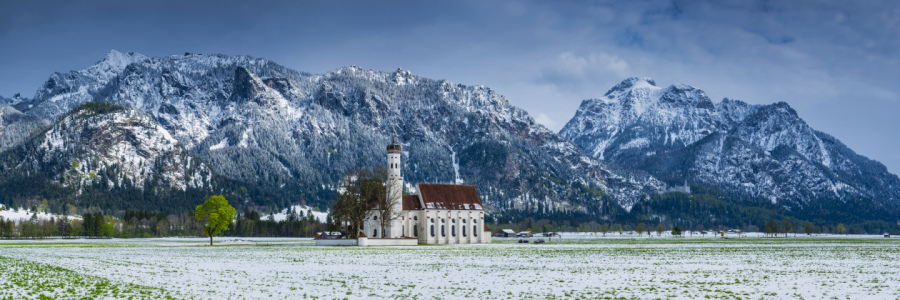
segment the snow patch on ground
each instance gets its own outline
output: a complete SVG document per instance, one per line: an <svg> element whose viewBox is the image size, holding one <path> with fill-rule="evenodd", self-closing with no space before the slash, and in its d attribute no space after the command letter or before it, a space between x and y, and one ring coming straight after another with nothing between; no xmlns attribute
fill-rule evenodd
<svg viewBox="0 0 900 300"><path fill-rule="evenodd" d="M463 184L463 181L460 176L459 169L459 162L455 155L455 153L451 148L451 160L455 174L455 183L458 184Z"/></svg>
<svg viewBox="0 0 900 300"><path fill-rule="evenodd" d="M224 139L217 144L210 147L209 150L216 150L221 149L228 145L228 138L222 138Z"/></svg>
<svg viewBox="0 0 900 300"><path fill-rule="evenodd" d="M15 221L26 220L30 219L36 212L29 211L21 208L17 210L0 206L0 217L6 220L11 220ZM48 220L52 218L58 218L61 216L50 213L41 212L37 212L37 216L39 219ZM68 220L81 219L82 218L75 216L67 216Z"/></svg>
<svg viewBox="0 0 900 300"><path fill-rule="evenodd" d="M321 222L326 222L327 217L328 213L324 212L319 212L314 210L310 207L303 205L295 205L291 207L297 212L300 217L305 217L310 210L314 217ZM287 208L280 212L272 215L275 221L282 221L286 220L290 212L291 211ZM261 216L261 219L267 219L270 217L267 215L265 216Z"/></svg>
<svg viewBox="0 0 900 300"><path fill-rule="evenodd" d="M622 150L636 148L641 148L645 147L649 145L649 140L645 138L637 138L619 147Z"/></svg>

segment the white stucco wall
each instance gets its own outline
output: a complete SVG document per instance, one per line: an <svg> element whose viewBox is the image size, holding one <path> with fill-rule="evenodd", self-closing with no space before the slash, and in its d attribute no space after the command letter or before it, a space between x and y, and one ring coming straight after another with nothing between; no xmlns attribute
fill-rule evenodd
<svg viewBox="0 0 900 300"><path fill-rule="evenodd" d="M484 210L408 210L401 213L401 218L396 221L399 226L400 237L417 237L419 243L428 244L460 244L491 243L491 233L484 231ZM380 238L384 237L380 227L380 217L377 212L373 212L373 216L367 219L364 225L364 233L371 238ZM434 226L434 235L431 234L431 226ZM441 234L441 226L443 226L443 234ZM376 237L375 229L379 230ZM377 221L374 216L379 216Z"/></svg>

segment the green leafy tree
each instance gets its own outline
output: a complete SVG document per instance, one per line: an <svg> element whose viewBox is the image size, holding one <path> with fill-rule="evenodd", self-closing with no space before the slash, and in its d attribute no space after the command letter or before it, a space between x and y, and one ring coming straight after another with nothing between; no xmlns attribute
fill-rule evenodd
<svg viewBox="0 0 900 300"><path fill-rule="evenodd" d="M767 236L768 235L773 235L777 234L779 230L778 227L777 223L773 220L769 220L766 224L764 229Z"/></svg>
<svg viewBox="0 0 900 300"><path fill-rule="evenodd" d="M788 234L793 229L793 225L790 219L790 218L787 217L783 219L782 224L782 225L785 235L786 238Z"/></svg>
<svg viewBox="0 0 900 300"><path fill-rule="evenodd" d="M811 235L812 232L813 234L814 228L814 227L812 223L810 222L806 222L804 225L804 231L807 235Z"/></svg>
<svg viewBox="0 0 900 300"><path fill-rule="evenodd" d="M644 229L644 225L642 222L635 227L635 231L639 234L640 237L642 234Z"/></svg>
<svg viewBox="0 0 900 300"><path fill-rule="evenodd" d="M206 224L202 226L203 233L209 236L211 247L213 244L213 236L217 235L226 229L232 222L236 213L236 211L221 194L217 196L212 196L201 205L198 205L195 210L195 219L200 222L206 222Z"/></svg>
<svg viewBox="0 0 900 300"><path fill-rule="evenodd" d="M835 230L836 233L841 234L845 234L847 231L844 225L845 224L838 224Z"/></svg>
<svg viewBox="0 0 900 300"><path fill-rule="evenodd" d="M600 231L605 238L606 233L608 232L608 228L606 224L603 224L602 226L601 224Z"/></svg>
<svg viewBox="0 0 900 300"><path fill-rule="evenodd" d="M102 235L107 238L111 238L115 233L115 230L113 225L109 223L103 223L102 226Z"/></svg>

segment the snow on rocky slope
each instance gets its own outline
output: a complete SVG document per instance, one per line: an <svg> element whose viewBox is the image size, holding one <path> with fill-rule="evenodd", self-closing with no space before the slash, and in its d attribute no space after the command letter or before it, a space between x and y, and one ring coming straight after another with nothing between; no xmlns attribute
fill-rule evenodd
<svg viewBox="0 0 900 300"><path fill-rule="evenodd" d="M391 134L395 132L404 145L404 177L409 182L459 182L476 185L484 201L498 211L517 210L544 213L563 211L596 214L611 206L631 207L641 194L664 189L664 184L643 172L619 170L587 155L570 142L535 122L525 111L513 106L502 96L485 86L470 86L421 77L401 69L391 72L345 67L323 74L315 75L294 71L267 60L243 56L186 54L166 57L148 57L138 54L113 51L96 65L80 71L53 74L31 99L10 100L9 104L28 114L51 120L88 101L108 101L145 114L147 125L152 120L160 125L154 141L168 141L167 134L216 173L243 183L262 186L276 196L286 188L320 206L333 191L341 174L350 168L373 166L384 162L384 146L389 143ZM126 170L138 175L142 160L128 160L139 167ZM115 151L109 158L120 157Z"/></svg>
<svg viewBox="0 0 900 300"><path fill-rule="evenodd" d="M203 163L194 158L160 125L149 114L115 105L91 103L77 107L59 119L57 123L31 140L32 148L20 162L38 173L42 170L54 175L55 179L64 185L102 184L107 186L132 187L143 188L145 182L152 179L162 188L182 190L188 187L200 188L210 183L212 173Z"/></svg>
<svg viewBox="0 0 900 300"><path fill-rule="evenodd" d="M855 153L835 138L810 128L787 103L781 102L768 105L751 105L741 101L727 99L715 104L700 90L690 86L678 84L659 88L651 78L629 78L614 87L601 98L584 100L575 115L559 133L589 153L612 164L645 170L671 183L689 182L694 184L711 185L751 198L758 197L800 209L830 203L836 205L865 198L864 205L875 211L885 207L895 211L900 205L900 178L888 172L885 166Z"/></svg>
<svg viewBox="0 0 900 300"><path fill-rule="evenodd" d="M11 147L22 143L36 132L48 126L49 122L41 118L26 114L20 112L11 106L0 104L0 153Z"/></svg>

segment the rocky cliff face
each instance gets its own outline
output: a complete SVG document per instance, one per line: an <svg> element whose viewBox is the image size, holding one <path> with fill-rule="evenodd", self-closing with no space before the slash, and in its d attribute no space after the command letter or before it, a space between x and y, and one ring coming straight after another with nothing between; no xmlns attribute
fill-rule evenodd
<svg viewBox="0 0 900 300"><path fill-rule="evenodd" d="M894 213L900 205L900 178L888 172L883 165L855 153L833 137L813 129L801 119L788 104L781 102L768 105L751 105L741 101L726 99L714 104L702 91L688 85L674 85L663 88L646 78L629 78L613 88L603 98L584 100L574 117L559 133L587 152L612 164L644 170L670 183L688 182L700 185L709 185L732 192L745 198L764 198L794 210L807 210L827 204L835 207L851 202L866 206L874 211L884 207Z"/></svg>
<svg viewBox="0 0 900 300"><path fill-rule="evenodd" d="M11 147L21 144L27 139L31 137L37 132L51 124L48 121L32 115L24 114L12 107L4 104L0 104L0 152L7 150ZM1 103L5 99L0 99Z"/></svg>

